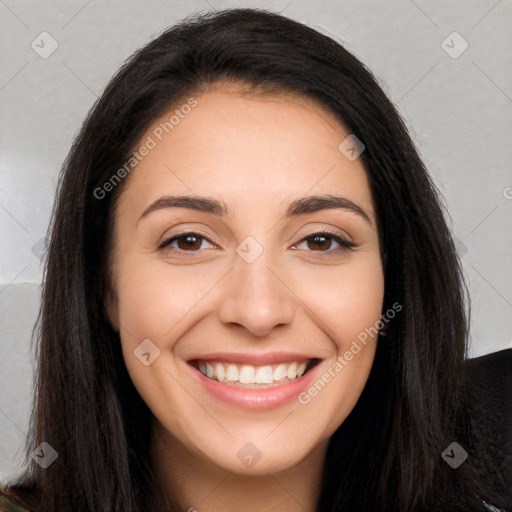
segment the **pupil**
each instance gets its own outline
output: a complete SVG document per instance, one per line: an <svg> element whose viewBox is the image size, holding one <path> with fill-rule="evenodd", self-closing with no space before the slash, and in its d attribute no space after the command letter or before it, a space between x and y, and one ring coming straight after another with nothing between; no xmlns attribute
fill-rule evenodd
<svg viewBox="0 0 512 512"><path fill-rule="evenodd" d="M327 247L322 247L327 250L331 242L327 241L327 237L320 235L315 235L313 238L313 244L319 246L320 246L323 244L325 245L327 242Z"/></svg>
<svg viewBox="0 0 512 512"><path fill-rule="evenodd" d="M197 237L193 235L188 235L181 238L181 240L183 240L187 248L196 248L195 245L197 245L198 237Z"/></svg>

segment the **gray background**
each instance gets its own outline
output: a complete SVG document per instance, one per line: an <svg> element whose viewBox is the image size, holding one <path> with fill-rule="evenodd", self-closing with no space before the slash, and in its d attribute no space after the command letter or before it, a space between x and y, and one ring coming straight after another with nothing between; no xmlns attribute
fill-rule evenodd
<svg viewBox="0 0 512 512"><path fill-rule="evenodd" d="M231 7L263 7L278 11L336 38L368 65L402 113L437 184L446 199L452 229L457 239L472 297L472 357L512 347L512 272L510 262L512 243L512 67L512 0L447 1L411 0L377 1L280 0L263 2L207 0L185 1L0 0L0 37L2 52L0 75L1 148L0 153L0 229L1 233L0 294L1 311L0 322L0 481L14 468L25 438L31 404L33 355L30 351L30 335L37 314L42 274L40 245L47 228L59 170L85 114L124 59L166 27L194 12ZM32 43L40 53L51 49L52 40L41 32L48 32L59 47L45 59L31 47Z"/></svg>

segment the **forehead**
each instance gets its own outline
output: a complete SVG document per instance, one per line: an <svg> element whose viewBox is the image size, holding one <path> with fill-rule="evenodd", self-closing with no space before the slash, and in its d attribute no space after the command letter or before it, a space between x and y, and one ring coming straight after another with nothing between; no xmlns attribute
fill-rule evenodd
<svg viewBox="0 0 512 512"><path fill-rule="evenodd" d="M287 198L292 199L312 193L342 193L354 201L363 203L371 210L371 196L365 170L360 159L349 161L337 147L350 134L339 120L330 112L312 100L293 94L253 94L229 83L184 99L155 120L141 139L139 146L152 146L131 173L121 203L129 202L131 210L141 211L147 203L165 194L197 194L215 196L236 207L237 212L246 207L267 209L272 204L282 204Z"/></svg>

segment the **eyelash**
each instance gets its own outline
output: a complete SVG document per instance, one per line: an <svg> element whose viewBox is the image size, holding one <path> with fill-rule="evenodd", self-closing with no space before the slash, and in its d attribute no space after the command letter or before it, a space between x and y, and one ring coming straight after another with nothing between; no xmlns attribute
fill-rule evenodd
<svg viewBox="0 0 512 512"><path fill-rule="evenodd" d="M323 231L313 233L303 238L297 245L302 243L317 236L323 236L336 242L342 247L334 250L329 249L325 251L307 251L310 252L324 254L329 254L348 249L349 250L353 250L355 246L354 243L341 236L324 229ZM199 232L189 231L177 234L172 237L162 241L158 246L158 249L162 250L171 248L173 253L176 251L189 257L194 257L201 249L190 251L186 251L170 246L173 242L181 238L192 235L202 239L206 240L210 243L216 245L206 235Z"/></svg>

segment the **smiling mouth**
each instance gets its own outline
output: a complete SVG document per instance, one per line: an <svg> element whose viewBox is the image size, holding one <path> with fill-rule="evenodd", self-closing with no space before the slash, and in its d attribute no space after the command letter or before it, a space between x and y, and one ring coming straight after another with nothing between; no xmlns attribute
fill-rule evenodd
<svg viewBox="0 0 512 512"><path fill-rule="evenodd" d="M304 361L291 361L286 363L272 364L259 366L247 364L234 364L221 361L196 359L188 362L195 368L205 376L205 377L223 384L248 389L264 389L276 387L299 380L315 366L319 363L320 359L311 359Z"/></svg>

